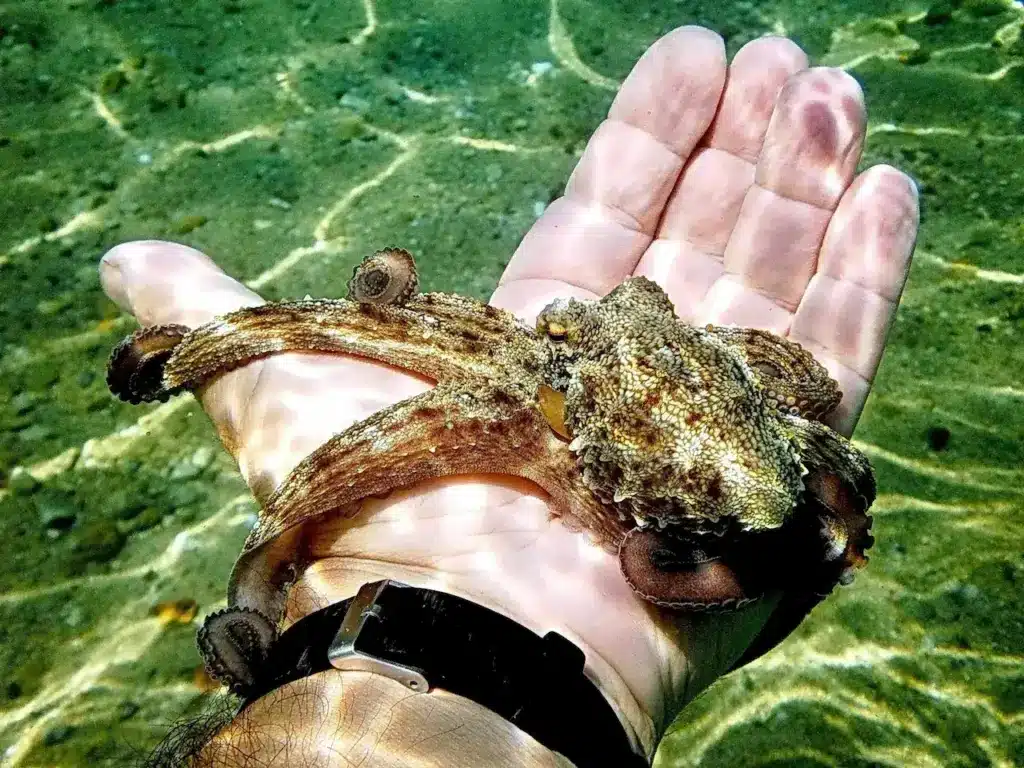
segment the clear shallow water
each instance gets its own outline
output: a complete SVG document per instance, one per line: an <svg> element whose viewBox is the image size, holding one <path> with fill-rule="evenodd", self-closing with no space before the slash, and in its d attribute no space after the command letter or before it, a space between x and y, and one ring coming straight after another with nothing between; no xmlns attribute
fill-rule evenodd
<svg viewBox="0 0 1024 768"><path fill-rule="evenodd" d="M685 712L661 747L661 766L971 766L1024 764L1024 616L1019 595L1024 578L1024 352L1024 48L1021 7L1009 3L917 4L906 2L516 2L405 2L377 0L211 0L187 5L125 0L34 0L0 5L0 580L0 752L9 766L121 764L127 745L151 745L170 721L197 704L195 620L223 600L224 579L256 509L197 406L186 398L142 410L118 403L105 390L102 371L110 348L131 326L99 290L96 260L110 244L136 237L169 237L201 247L271 298L317 293L339 296L356 260L386 241L431 253L423 262L425 287L486 296L519 239L561 184L634 59L661 33L681 23L703 23L724 34L731 50L768 31L792 35L820 63L847 67L865 86L871 119L864 164L888 162L908 170L921 184L924 221L915 264L876 387L854 439L873 460L880 485L871 565L852 588L834 594L779 650L720 682ZM303 250L320 238L330 246L314 256Z"/></svg>

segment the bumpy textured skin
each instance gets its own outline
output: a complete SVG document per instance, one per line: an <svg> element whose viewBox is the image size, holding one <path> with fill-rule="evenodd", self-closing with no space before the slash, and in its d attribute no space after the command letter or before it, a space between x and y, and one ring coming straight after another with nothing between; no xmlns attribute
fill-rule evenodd
<svg viewBox="0 0 1024 768"><path fill-rule="evenodd" d="M158 375L136 379L130 368L161 329L145 329L121 344L117 394L132 401L158 399L178 390L194 390L214 377L266 355L302 350L360 355L420 373L438 382L435 389L387 408L340 433L303 460L267 501L232 574L227 601L234 608L255 610L277 624L295 569L302 524L329 514L355 514L360 500L435 477L476 472L507 473L531 479L549 492L551 507L571 529L586 532L596 544L619 555L625 577L637 594L654 604L688 610L735 608L774 588L791 588L801 595L826 593L863 559L874 487L867 461L836 433L795 413L820 417L838 402L838 387L800 346L758 330L693 328L679 321L665 292L644 278L631 279L599 302L556 302L543 312L532 331L509 313L466 297L440 293L406 295L418 282L404 272L412 258L392 248L362 262L352 280L353 300L314 300L268 304L231 313L177 338ZM777 576L780 552L793 574ZM813 600L799 599L788 621Z"/></svg>
<svg viewBox="0 0 1024 768"><path fill-rule="evenodd" d="M704 331L730 347L753 371L769 402L774 403L781 413L812 419L822 419L839 405L842 396L838 384L812 355L798 344L764 330L707 325Z"/></svg>
<svg viewBox="0 0 1024 768"><path fill-rule="evenodd" d="M543 310L537 324L542 332L554 324L563 340L552 340L551 368L546 375L565 392L565 421L586 482L604 502L635 518L639 525L682 526L688 534L725 534L728 530L761 531L780 527L795 509L804 485L798 446L779 418L777 392L784 404L797 384L810 391L798 400L810 412L814 388L827 389L828 376L806 364L807 353L778 337L735 329L705 329L679 322L663 289L645 278L635 278L619 286L599 302L561 301ZM770 391L747 361L749 347L767 359L773 347L784 364L796 360L804 362L799 381L772 380Z"/></svg>

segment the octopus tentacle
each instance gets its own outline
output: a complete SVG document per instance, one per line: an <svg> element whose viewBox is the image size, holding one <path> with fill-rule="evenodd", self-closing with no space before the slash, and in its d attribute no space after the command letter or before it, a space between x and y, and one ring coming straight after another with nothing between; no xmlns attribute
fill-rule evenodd
<svg viewBox="0 0 1024 768"><path fill-rule="evenodd" d="M738 609L761 597L764 591L756 589L747 577L720 556L711 554L696 545L685 543L655 530L636 528L627 533L619 548L620 569L632 590L645 601L670 609L694 612Z"/></svg>
<svg viewBox="0 0 1024 768"><path fill-rule="evenodd" d="M355 514L353 502L437 477L471 473L503 473L533 480L552 495L552 508L559 510L569 527L587 530L596 541L613 552L627 528L604 508L583 484L573 458L564 443L552 434L540 410L523 394L483 381L439 384L435 389L382 410L331 439L300 463L267 502L260 519L247 540L229 581L228 604L255 608L273 617L281 614L284 599L282 571L293 548L290 538L303 523L331 514Z"/></svg>
<svg viewBox="0 0 1024 768"><path fill-rule="evenodd" d="M273 354L291 351L308 351L353 354L395 365L434 379L465 377L469 375L492 376L504 366L539 368L538 354L531 335L512 315L464 297L441 294L419 294L403 306L359 304L345 300L312 300L269 304L237 310L189 332L176 346L162 369L162 389L168 391L197 388L215 376Z"/></svg>
<svg viewBox="0 0 1024 768"><path fill-rule="evenodd" d="M243 695L254 686L259 677L258 669L265 662L270 648L278 637L275 623L261 612L248 608L229 608L209 615L197 634L197 645L210 675L225 685L235 694Z"/></svg>
<svg viewBox="0 0 1024 768"><path fill-rule="evenodd" d="M347 285L348 298L353 301L364 304L386 305L391 304L405 304L418 290L419 283L417 270L412 254L405 249L392 247L378 251L365 259L354 269L353 275Z"/></svg>
<svg viewBox="0 0 1024 768"><path fill-rule="evenodd" d="M765 654L785 639L822 600L839 584L849 584L855 570L866 563L866 551L874 542L869 532L873 520L866 512L869 502L855 491L856 487L824 467L810 471L806 481L807 490L792 523L782 531L771 549L780 568L783 589L780 601L767 622L748 649L730 670L737 669Z"/></svg>
<svg viewBox="0 0 1024 768"><path fill-rule="evenodd" d="M802 463L811 471L812 480L816 469L827 470L853 497L847 502L866 511L874 501L876 493L875 481L869 460L845 438L823 424L793 416L781 416L784 427L797 446ZM830 508L843 503L838 497L839 487L832 484L826 485L815 485L815 492Z"/></svg>
<svg viewBox="0 0 1024 768"><path fill-rule="evenodd" d="M798 446L802 461L808 469L803 497L791 524L781 531L778 545L774 548L778 562L789 563L784 579L786 583L782 598L766 624L733 669L740 667L768 652L789 635L815 606L819 603L839 584L848 584L857 570L867 563L866 551L875 543L870 533L872 518L867 512L875 497L876 487L869 461L844 438L821 424L793 417L783 417Z"/></svg>
<svg viewBox="0 0 1024 768"><path fill-rule="evenodd" d="M826 562L840 567L837 579L840 583L847 584L851 581L856 570L863 567L867 561L866 551L873 545L874 539L870 532L873 518L866 513L868 506L862 497L855 494L854 488L837 473L820 469L811 473L807 483L808 491L812 494L820 509L819 518L822 522L821 534L826 546ZM832 584L825 592L831 591Z"/></svg>
<svg viewBox="0 0 1024 768"><path fill-rule="evenodd" d="M163 367L190 329L182 325L169 324L145 327L130 335L115 347L108 362L107 383L110 390L121 399L134 404L167 399L181 390L163 386Z"/></svg>
<svg viewBox="0 0 1024 768"><path fill-rule="evenodd" d="M760 384L770 399L782 413L820 420L838 406L841 400L839 385L809 351L797 343L767 331L758 329L707 325L706 329L712 336L727 344L737 352L754 371Z"/></svg>

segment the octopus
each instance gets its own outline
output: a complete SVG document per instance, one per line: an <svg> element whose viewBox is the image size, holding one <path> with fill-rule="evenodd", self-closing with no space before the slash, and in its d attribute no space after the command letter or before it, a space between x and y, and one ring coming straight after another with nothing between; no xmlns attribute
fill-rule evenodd
<svg viewBox="0 0 1024 768"><path fill-rule="evenodd" d="M812 607L866 563L875 483L868 459L823 421L842 399L838 385L808 351L796 343L761 329L686 324L660 286L643 277L630 278L598 301L558 300L543 309L532 329L507 311L458 294L420 292L415 261L406 250L391 247L370 256L355 268L346 299L281 302L237 310L196 328L171 325L143 327L116 346L107 369L111 392L132 403L156 401L201 387L216 376L266 356L297 350L359 355L416 372L436 382L431 390L388 407L341 432L304 459L266 501L230 576L227 609L209 616L197 640L212 674L243 694L276 636L290 585L302 567L302 524L333 514L354 514L355 502L432 478L466 473L502 473L524 477L546 490L553 515L617 557L626 583L656 611L732 611L774 592L783 597L745 658L756 657L785 637Z"/></svg>

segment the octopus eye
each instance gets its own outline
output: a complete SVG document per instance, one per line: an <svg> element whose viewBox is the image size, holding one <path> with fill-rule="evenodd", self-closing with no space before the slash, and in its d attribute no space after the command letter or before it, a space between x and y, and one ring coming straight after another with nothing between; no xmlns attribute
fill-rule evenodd
<svg viewBox="0 0 1024 768"><path fill-rule="evenodd" d="M568 334L568 330L563 324L553 321L547 323L545 331L548 337L551 341L561 342L566 340Z"/></svg>
<svg viewBox="0 0 1024 768"><path fill-rule="evenodd" d="M750 363L751 366L757 373L771 377L781 378L781 373L775 365L769 362L761 360Z"/></svg>

